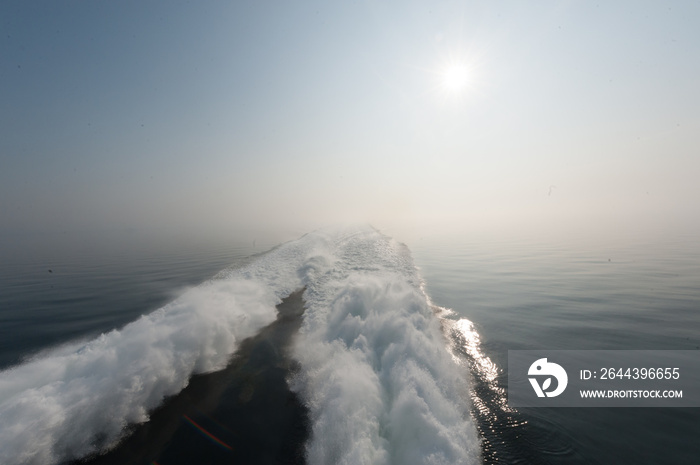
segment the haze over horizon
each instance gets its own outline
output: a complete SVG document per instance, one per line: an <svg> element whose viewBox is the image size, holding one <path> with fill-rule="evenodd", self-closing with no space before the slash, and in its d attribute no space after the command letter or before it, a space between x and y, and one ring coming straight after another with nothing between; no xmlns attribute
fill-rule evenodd
<svg viewBox="0 0 700 465"><path fill-rule="evenodd" d="M578 230L693 228L699 227L700 169L700 31L696 23L700 8L696 2L538 2L364 2L333 4L318 2L265 4L257 2L11 2L1 4L0 85L0 233L123 230L229 231L244 228L309 228L336 221L368 221L378 226L430 224L459 228L535 230L562 227Z"/></svg>

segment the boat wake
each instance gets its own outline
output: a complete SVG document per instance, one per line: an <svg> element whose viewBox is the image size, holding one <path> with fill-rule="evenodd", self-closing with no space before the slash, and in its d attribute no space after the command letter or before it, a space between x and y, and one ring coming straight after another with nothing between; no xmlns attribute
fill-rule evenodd
<svg viewBox="0 0 700 465"><path fill-rule="evenodd" d="M318 231L273 249L242 268L223 271L215 279L188 290L170 304L125 326L86 343L67 344L0 373L0 464L53 464L113 449L131 425L147 422L151 411L186 387L192 375L224 369L243 340L253 336L277 318L276 305L295 290L305 288L303 321L291 347L291 356L300 367L287 382L308 408L311 434L306 447L306 461L311 464L418 463L425 464L478 463L480 459L479 435L471 417L468 372L458 364L441 324L421 286L421 281L407 248L369 227Z"/></svg>

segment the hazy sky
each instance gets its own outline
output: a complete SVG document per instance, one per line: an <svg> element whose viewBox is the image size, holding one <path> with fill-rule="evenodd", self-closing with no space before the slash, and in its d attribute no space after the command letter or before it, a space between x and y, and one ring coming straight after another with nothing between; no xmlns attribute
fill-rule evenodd
<svg viewBox="0 0 700 465"><path fill-rule="evenodd" d="M396 221L519 228L534 224L677 224L700 222L700 2L482 1L440 2L72 1L4 1L0 6L0 227L5 231L98 230L128 228L226 230L244 226L314 225L337 220L368 220L380 226ZM444 84L449 69L465 71L463 86Z"/></svg>

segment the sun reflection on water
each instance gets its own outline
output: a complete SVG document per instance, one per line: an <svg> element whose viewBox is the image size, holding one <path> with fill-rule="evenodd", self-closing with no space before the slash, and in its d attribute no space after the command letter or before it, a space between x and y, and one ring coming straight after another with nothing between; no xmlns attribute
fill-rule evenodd
<svg viewBox="0 0 700 465"><path fill-rule="evenodd" d="M484 463L497 463L506 458L515 457L505 444L511 443L504 438L514 434L517 439L527 422L521 419L517 410L507 405L507 390L502 384L504 372L482 349L482 340L473 322L465 318L459 318L455 312L444 307L433 306L435 314L440 318L445 333L449 340L448 348L455 362L460 366L467 367L470 378L470 397L472 402L474 419L482 440L482 448Z"/></svg>

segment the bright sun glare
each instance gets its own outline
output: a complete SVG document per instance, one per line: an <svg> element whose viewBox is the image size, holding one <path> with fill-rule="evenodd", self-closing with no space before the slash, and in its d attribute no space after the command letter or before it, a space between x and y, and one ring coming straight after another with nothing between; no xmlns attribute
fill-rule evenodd
<svg viewBox="0 0 700 465"><path fill-rule="evenodd" d="M469 82L469 73L466 66L459 64L454 64L445 68L442 74L442 85L445 90L455 93L461 91L466 88Z"/></svg>

